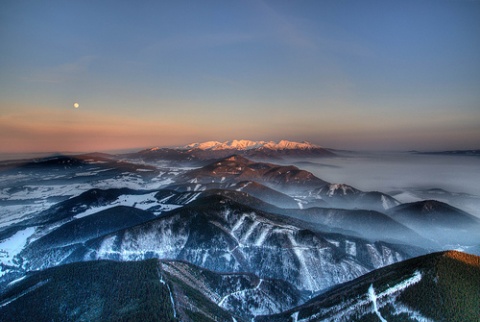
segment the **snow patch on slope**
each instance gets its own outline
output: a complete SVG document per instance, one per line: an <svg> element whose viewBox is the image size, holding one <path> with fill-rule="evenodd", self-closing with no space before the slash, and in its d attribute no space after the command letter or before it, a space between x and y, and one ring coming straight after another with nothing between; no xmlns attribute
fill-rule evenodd
<svg viewBox="0 0 480 322"><path fill-rule="evenodd" d="M21 252L24 247L28 242L28 238L35 233L35 227L30 227L23 230L18 231L10 237L0 241L0 263L6 265L10 265L14 264L13 260L16 255ZM6 273L0 271L0 276L2 276Z"/></svg>
<svg viewBox="0 0 480 322"><path fill-rule="evenodd" d="M93 207L81 213L77 214L74 218L79 219L113 207L120 206L126 206L133 207L144 210L147 210L155 206L167 206L166 209L171 210L182 206L177 205L165 205L155 198L156 192L146 193L148 194L134 195L120 195L116 200L109 204L104 206L97 207ZM193 196L187 201L189 202L193 201L198 195L197 196Z"/></svg>

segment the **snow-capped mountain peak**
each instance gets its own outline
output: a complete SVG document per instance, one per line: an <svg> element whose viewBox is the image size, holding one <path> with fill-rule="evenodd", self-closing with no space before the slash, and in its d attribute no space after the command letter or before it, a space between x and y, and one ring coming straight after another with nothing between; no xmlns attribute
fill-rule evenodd
<svg viewBox="0 0 480 322"><path fill-rule="evenodd" d="M298 149L303 150L320 148L320 146L315 145L308 142L294 142L286 140L282 140L278 142L270 141L257 141L245 140L234 140L222 142L216 141L210 141L199 143L194 143L178 148L184 150L191 150L195 149L204 150L250 150L264 148L272 150L283 150Z"/></svg>
<svg viewBox="0 0 480 322"><path fill-rule="evenodd" d="M158 160L162 159L179 161L194 162L201 160L211 160L220 159L235 154L244 156L244 157L257 159L291 157L330 157L335 156L335 153L329 150L305 141L301 142L282 140L278 142L272 141L255 141L242 139L242 140L196 142L187 145L165 148L153 148L141 151L135 156L147 161Z"/></svg>
<svg viewBox="0 0 480 322"><path fill-rule="evenodd" d="M208 142L196 143L192 143L182 147L177 148L179 149L192 150L192 149L209 150L214 150L223 145L221 144L223 143L216 141L206 141Z"/></svg>

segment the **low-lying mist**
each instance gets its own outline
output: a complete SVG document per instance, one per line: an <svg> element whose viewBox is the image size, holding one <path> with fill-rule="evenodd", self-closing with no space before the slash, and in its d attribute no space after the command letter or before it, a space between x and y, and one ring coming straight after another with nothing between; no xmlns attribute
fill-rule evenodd
<svg viewBox="0 0 480 322"><path fill-rule="evenodd" d="M313 173L320 178L333 183L344 183L364 191L379 191L390 194L403 202L407 202L425 199L447 200L456 206L480 217L480 158L473 156L429 155L404 152L390 153L380 152L376 153L372 152L336 152L339 156L306 160L285 160Z"/></svg>

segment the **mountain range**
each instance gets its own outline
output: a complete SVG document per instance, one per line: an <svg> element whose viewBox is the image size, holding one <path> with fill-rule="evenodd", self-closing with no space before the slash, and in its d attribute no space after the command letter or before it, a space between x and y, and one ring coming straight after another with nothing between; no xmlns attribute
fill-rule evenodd
<svg viewBox="0 0 480 322"><path fill-rule="evenodd" d="M235 154L250 158L262 160L269 159L281 159L287 157L303 158L324 157L334 157L336 154L330 149L325 148L306 142L297 142L282 140L278 142L268 141L233 140L224 142L212 141L193 143L183 146L174 147L168 148L156 147L123 156L129 159L138 159L149 162L154 162L159 160L178 161L200 164L205 161L209 161L227 157Z"/></svg>
<svg viewBox="0 0 480 322"><path fill-rule="evenodd" d="M307 143L234 140L226 142L203 142L175 148L147 150L128 155L88 154L76 156L56 156L35 160L10 161L1 165L0 176L4 179L0 191L0 314L2 321L52 320L56 321L119 320L166 321L385 321L473 321L479 316L478 304L479 257L450 249L460 249L480 253L480 219L437 199L405 203L381 191L364 191L344 183L331 183L295 166L275 163L279 158L323 156L320 147Z"/></svg>
<svg viewBox="0 0 480 322"><path fill-rule="evenodd" d="M373 269L408 258L421 252L412 248L381 242L371 242L352 236L315 231L312 226L291 218L263 212L243 205L223 196L214 195L198 199L184 206L152 220L138 210L136 224L126 228L107 224L112 216L128 209L115 207L73 221L58 228L29 244L20 254L24 262L23 269L30 271L78 261L104 259L122 261L136 261L151 258L182 260L218 272L251 272L263 278L270 278L292 281L301 290L316 292L356 277Z"/></svg>
<svg viewBox="0 0 480 322"><path fill-rule="evenodd" d="M262 141L240 140L234 140L230 141L221 142L215 141L211 141L199 143L192 143L185 146L176 149L182 149L190 151L195 150L256 150L260 149L279 150L310 150L321 149L321 147L307 142L294 142L286 140L282 140L277 143L273 141Z"/></svg>

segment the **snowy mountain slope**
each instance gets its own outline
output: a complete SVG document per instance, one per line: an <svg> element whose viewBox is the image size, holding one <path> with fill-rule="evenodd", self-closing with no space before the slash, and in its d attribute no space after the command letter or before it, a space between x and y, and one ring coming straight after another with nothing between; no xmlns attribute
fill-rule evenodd
<svg viewBox="0 0 480 322"><path fill-rule="evenodd" d="M102 158L94 154L92 155L70 156L56 156L47 158L31 160L0 162L0 206L1 210L0 217L0 232L28 219L34 221L38 214L59 203L91 189L128 188L139 190L157 189L163 184L169 184L173 171L161 169L143 164L135 164Z"/></svg>
<svg viewBox="0 0 480 322"><path fill-rule="evenodd" d="M340 227L327 226L321 224L310 215L310 211L290 208L282 208L277 205L283 201L276 201L276 205L266 202L262 199L257 198L247 193L243 190L237 189L233 190L225 189L212 189L199 192L180 192L164 189L155 194L157 199L161 199L160 202L168 204L171 207L176 207L183 206L197 199L212 196L219 196L224 197L242 205L276 216L290 218L296 218L302 221L302 225L306 226L307 222L312 224L308 225L308 228L315 231L328 232L332 232L349 235L357 236L362 235L352 230L344 229ZM238 184L242 186L244 182Z"/></svg>
<svg viewBox="0 0 480 322"><path fill-rule="evenodd" d="M450 252L434 253L401 262L376 270L347 283L335 287L301 306L279 314L256 318L255 321L263 322L288 321L414 321L476 321L480 315L480 308L477 303L480 296L480 289L475 281L480 281L480 257L459 252L449 251Z"/></svg>
<svg viewBox="0 0 480 322"><path fill-rule="evenodd" d="M138 208L144 210L149 210L158 215L160 211L158 207L166 203L156 197L158 190L138 190L122 188L120 189L115 188L111 189L92 189L70 199L60 203L41 213L35 219L35 224L46 224L63 220L67 220L73 218L80 218L91 215L93 213L116 206L128 206Z"/></svg>
<svg viewBox="0 0 480 322"><path fill-rule="evenodd" d="M47 209L38 213L34 216L28 217L13 224L5 226L0 228L0 240L6 239L17 232L31 227L35 227L37 231L36 239L40 237L50 230L76 218L84 217L100 211L104 210L117 206L133 206L145 210L155 208L154 214L159 214L163 208L170 210L172 208L153 197L156 192L129 189L124 188L122 189L91 189L64 201L59 202Z"/></svg>
<svg viewBox="0 0 480 322"><path fill-rule="evenodd" d="M230 192L222 190L211 190L199 192L178 192L170 190L148 191L138 191L130 189L92 189L70 199L63 201L40 213L34 217L4 228L0 236L0 259L2 263L13 265L15 261L22 259L14 257L25 248L24 253L34 252L47 256L56 247L70 245L74 250L74 245L95 237L99 236L146 221L161 213L187 204L199 197L215 194L227 195L237 200L266 211L278 208L251 197L242 192L237 191L249 186L261 193L263 197L277 198L282 205L296 205L295 201L290 201L287 196L266 187L252 183L243 182L233 186ZM0 270L3 274L8 270L18 270L18 264L6 270Z"/></svg>
<svg viewBox="0 0 480 322"><path fill-rule="evenodd" d="M309 230L297 221L261 212L239 204L219 195L196 200L189 205L166 214L146 223L87 242L75 248L55 248L50 254L39 257L29 256L24 258L26 270L40 269L66 262L105 259L110 259L122 261L139 260L153 257L158 258L183 260L208 269L220 272L251 272L262 278L280 279L294 283L301 290L318 291L359 276L373 269L411 257L405 248L384 243L373 243L360 239L337 234L320 233Z"/></svg>
<svg viewBox="0 0 480 322"><path fill-rule="evenodd" d="M102 235L138 224L154 218L161 213L181 206L185 204L168 204L166 199L155 198L159 191L147 191L127 189L91 189L73 198L60 202L46 210L15 224L0 228L0 262L9 267L0 267L0 276L10 272L18 271L21 267L23 260L17 256L23 249L26 254L33 248L37 255L44 254L48 255L54 247L76 247L71 246ZM179 197L177 201L190 202L200 193L192 193L192 195Z"/></svg>
<svg viewBox="0 0 480 322"><path fill-rule="evenodd" d="M91 239L96 238L126 228L146 222L155 218L155 215L147 211L132 207L122 206L112 206L114 207L99 211L90 215L73 220L53 229L52 231L30 243L25 252L32 248L35 252L44 251L48 251L53 248L62 247L85 242Z"/></svg>
<svg viewBox="0 0 480 322"><path fill-rule="evenodd" d="M241 204L261 211L298 219L305 222L312 223L308 228L316 231L327 232L333 232L355 236L371 240L380 240L398 243L414 245L426 247L439 247L435 243L423 237L416 232L394 220L390 217L380 212L367 210L355 210L313 207L305 209L287 209L278 207L258 199L243 191L233 190L212 189L201 192L198 198L216 195L225 197ZM176 197L183 200L182 193L178 196L173 192L169 192L172 197L165 202L169 203L176 204Z"/></svg>
<svg viewBox="0 0 480 322"><path fill-rule="evenodd" d="M114 232L149 221L156 217L150 212L132 207L120 206L114 206L91 215L60 224L31 227L21 230L11 237L0 243L0 263L3 264L0 268L0 283L3 283L18 275L24 273L25 258L36 258L41 261L46 266L55 266L58 262L57 256L66 256L87 241ZM9 244L15 245L18 247L8 247ZM54 262L50 262L50 258L55 258ZM23 236L23 240L18 238Z"/></svg>
<svg viewBox="0 0 480 322"><path fill-rule="evenodd" d="M260 212L275 222L284 220L289 225L298 225L302 228L317 232L359 236L365 233L363 228L376 233L367 237L373 241L380 239L396 242L409 240L413 241L421 239L406 228L380 213L362 211L330 210L318 208L304 210L282 209L250 196L242 191L230 190L210 190L199 192L185 192L181 193L170 190L162 190L150 192L119 189L100 190L95 189L63 202L41 216L37 226L31 226L34 230L30 233L26 243L8 257L19 255L15 258L20 264L3 272L21 270L23 261L28 263L27 269L53 266L60 263L79 259L77 254L88 240L153 219L159 207L172 209L190 204L192 209L196 210L195 200L205 203L200 199L216 200L215 198L234 202L237 207L246 207L252 212ZM334 241L334 245L340 245L344 249L356 247L359 251L369 252L363 241L357 246L346 246L341 237L339 241ZM398 251L412 255L419 254L420 250L396 247ZM303 220L303 222L295 221L291 217ZM306 224L306 220L315 224ZM373 229L369 228L369 223L373 225ZM350 244L358 243L350 240ZM372 219L371 213L376 214Z"/></svg>

